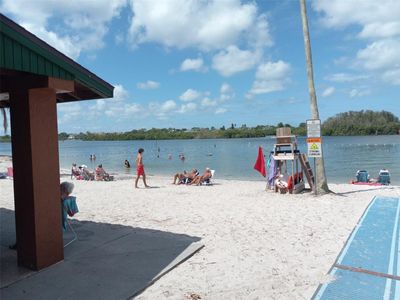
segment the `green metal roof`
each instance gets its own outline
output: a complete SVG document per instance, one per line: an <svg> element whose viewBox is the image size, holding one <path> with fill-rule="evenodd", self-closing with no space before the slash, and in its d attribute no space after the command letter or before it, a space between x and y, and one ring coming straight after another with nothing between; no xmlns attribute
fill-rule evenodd
<svg viewBox="0 0 400 300"><path fill-rule="evenodd" d="M86 99L105 98L112 98L114 87L86 69L25 29L0 13L0 69L19 71L48 76L66 80L73 80L81 86L90 90L90 93L86 93ZM81 97L76 97L80 100L85 100ZM77 100L76 98L70 100Z"/></svg>

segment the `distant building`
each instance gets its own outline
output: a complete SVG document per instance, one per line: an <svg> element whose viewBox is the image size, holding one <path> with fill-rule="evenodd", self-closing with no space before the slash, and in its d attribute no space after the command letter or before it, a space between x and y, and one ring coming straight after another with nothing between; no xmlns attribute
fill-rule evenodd
<svg viewBox="0 0 400 300"><path fill-rule="evenodd" d="M75 138L75 136L73 135L69 135L68 138L68 140L74 140Z"/></svg>

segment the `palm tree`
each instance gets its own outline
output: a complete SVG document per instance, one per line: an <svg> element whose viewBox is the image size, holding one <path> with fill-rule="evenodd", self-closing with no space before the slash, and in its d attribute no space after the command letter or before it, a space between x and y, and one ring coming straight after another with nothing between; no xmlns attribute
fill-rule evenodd
<svg viewBox="0 0 400 300"><path fill-rule="evenodd" d="M319 115L317 102L314 84L312 60L311 49L308 26L306 10L305 0L300 0L300 4L302 21L303 32L305 49L307 68L308 86L310 97L310 103L311 115L312 119L319 119ZM323 157L316 157L316 194L324 194L330 192L327 182L326 176L325 172L324 161Z"/></svg>

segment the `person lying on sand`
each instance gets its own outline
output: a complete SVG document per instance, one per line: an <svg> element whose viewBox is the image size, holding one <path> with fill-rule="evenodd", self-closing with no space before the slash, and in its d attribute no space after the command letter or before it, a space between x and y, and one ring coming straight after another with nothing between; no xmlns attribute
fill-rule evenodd
<svg viewBox="0 0 400 300"><path fill-rule="evenodd" d="M205 182L211 178L212 176L212 174L210 168L206 168L203 175L199 176L201 175L196 176L189 184L192 185L199 185Z"/></svg>
<svg viewBox="0 0 400 300"><path fill-rule="evenodd" d="M195 177L199 175L199 172L196 170L198 169L194 169L188 173L185 171L182 173L178 173L174 175L174 179L173 184L178 184L191 182ZM177 181L178 179L178 183Z"/></svg>

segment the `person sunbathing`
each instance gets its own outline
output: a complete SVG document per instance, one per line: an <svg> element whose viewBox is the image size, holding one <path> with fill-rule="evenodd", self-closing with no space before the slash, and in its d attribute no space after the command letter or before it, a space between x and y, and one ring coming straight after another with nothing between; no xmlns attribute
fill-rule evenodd
<svg viewBox="0 0 400 300"><path fill-rule="evenodd" d="M95 171L96 175L96 180L101 181L110 181L110 175L103 169L102 164L99 164Z"/></svg>
<svg viewBox="0 0 400 300"><path fill-rule="evenodd" d="M174 179L173 184L179 184L186 183L184 184L191 182L195 177L199 175L199 172L196 170L198 169L194 169L188 173L185 171L182 173L178 173L174 175Z"/></svg>
<svg viewBox="0 0 400 300"><path fill-rule="evenodd" d="M84 180L86 180L91 181L95 179L95 175L94 172L89 170L86 165L82 165L78 167Z"/></svg>
<svg viewBox="0 0 400 300"><path fill-rule="evenodd" d="M208 168L206 168L203 175L198 175L191 181L190 185L199 185L203 183L208 181L212 176L211 170Z"/></svg>
<svg viewBox="0 0 400 300"><path fill-rule="evenodd" d="M71 173L71 179L75 178L78 179L83 179L80 169L77 167L76 163L74 163L72 164Z"/></svg>

